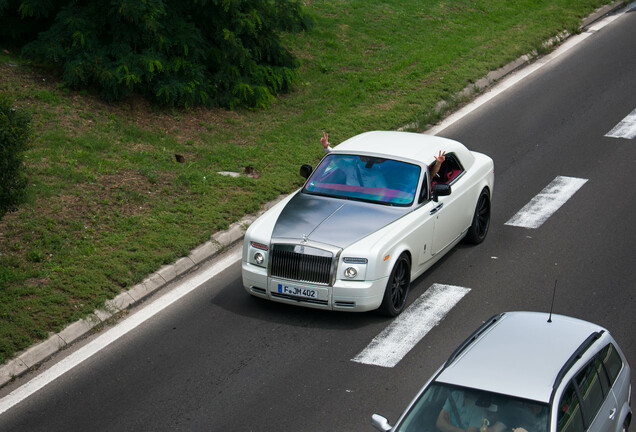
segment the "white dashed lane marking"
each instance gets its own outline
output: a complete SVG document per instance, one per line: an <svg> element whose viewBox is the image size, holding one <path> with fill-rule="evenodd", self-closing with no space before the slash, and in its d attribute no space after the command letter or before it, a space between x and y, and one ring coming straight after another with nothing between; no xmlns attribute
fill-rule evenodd
<svg viewBox="0 0 636 432"><path fill-rule="evenodd" d="M367 347L351 360L355 362L386 367L394 367L432 328L436 326L470 289L451 285L434 284L387 327L371 341Z"/></svg>
<svg viewBox="0 0 636 432"><path fill-rule="evenodd" d="M605 135L607 137L632 139L636 137L636 108L611 130Z"/></svg>
<svg viewBox="0 0 636 432"><path fill-rule="evenodd" d="M570 177L558 176L546 187L516 214L504 224L507 225L528 228L538 228L568 200L580 188L589 180Z"/></svg>

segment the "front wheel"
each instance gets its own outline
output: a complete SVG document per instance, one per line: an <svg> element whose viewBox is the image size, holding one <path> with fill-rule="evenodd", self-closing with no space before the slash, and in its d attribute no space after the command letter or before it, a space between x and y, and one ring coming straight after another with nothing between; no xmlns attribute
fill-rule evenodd
<svg viewBox="0 0 636 432"><path fill-rule="evenodd" d="M479 196L471 225L466 236L466 241L473 244L480 244L485 238L489 229L491 208L490 195L488 190L484 188Z"/></svg>
<svg viewBox="0 0 636 432"><path fill-rule="evenodd" d="M407 254L403 253L398 259L393 268L386 286L383 300L379 310L384 315L392 317L399 315L405 307L410 284L410 261Z"/></svg>

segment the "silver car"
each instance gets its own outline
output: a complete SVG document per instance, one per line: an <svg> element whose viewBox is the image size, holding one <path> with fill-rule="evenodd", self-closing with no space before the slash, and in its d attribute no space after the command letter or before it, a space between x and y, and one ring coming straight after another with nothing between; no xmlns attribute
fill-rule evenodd
<svg viewBox="0 0 636 432"><path fill-rule="evenodd" d="M377 414L372 415L372 423L379 431L446 432L461 430L479 432L536 432L627 431L631 420L631 393L630 366L616 342L606 329L588 322L564 316L533 312L509 312L492 317L459 346L445 363L426 384L404 412L392 428L387 419Z"/></svg>

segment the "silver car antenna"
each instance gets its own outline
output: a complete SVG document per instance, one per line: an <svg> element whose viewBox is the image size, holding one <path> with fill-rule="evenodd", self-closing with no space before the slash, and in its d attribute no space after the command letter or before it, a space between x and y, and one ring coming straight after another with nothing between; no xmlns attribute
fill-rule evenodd
<svg viewBox="0 0 636 432"><path fill-rule="evenodd" d="M552 302L550 312L549 317L547 322L550 323L553 321L551 320L554 303L555 296L556 292L557 281L555 278L555 283L554 285Z"/></svg>

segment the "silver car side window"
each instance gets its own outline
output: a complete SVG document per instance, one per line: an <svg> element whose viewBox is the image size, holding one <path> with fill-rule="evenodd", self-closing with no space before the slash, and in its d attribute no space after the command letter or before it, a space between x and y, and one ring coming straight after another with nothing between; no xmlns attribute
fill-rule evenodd
<svg viewBox="0 0 636 432"><path fill-rule="evenodd" d="M572 382L570 381L559 402L559 408L557 422L558 432L579 432L584 430L582 413L579 404L579 400Z"/></svg>
<svg viewBox="0 0 636 432"><path fill-rule="evenodd" d="M588 425L592 423L603 403L605 396L602 389L600 380L597 372L598 370L595 366L595 362L591 361L578 373L574 380L579 390L584 416L587 420Z"/></svg>
<svg viewBox="0 0 636 432"><path fill-rule="evenodd" d="M623 366L621 358L617 351L615 347L610 343L602 352L602 357L603 363L606 369L609 376L610 386L613 385L621 370Z"/></svg>

